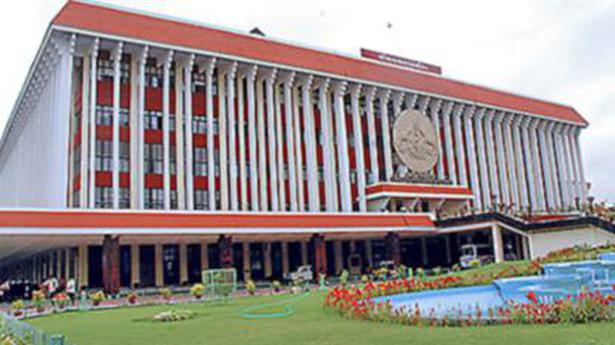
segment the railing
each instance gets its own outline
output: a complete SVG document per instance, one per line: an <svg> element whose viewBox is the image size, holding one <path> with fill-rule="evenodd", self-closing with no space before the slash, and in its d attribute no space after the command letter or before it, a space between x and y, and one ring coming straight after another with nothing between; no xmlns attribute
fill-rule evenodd
<svg viewBox="0 0 615 345"><path fill-rule="evenodd" d="M72 345L65 341L64 335L52 334L48 334L24 322L18 320L4 313L0 313L0 341L7 337L13 341L6 342L9 344L13 343L17 344L32 345Z"/></svg>

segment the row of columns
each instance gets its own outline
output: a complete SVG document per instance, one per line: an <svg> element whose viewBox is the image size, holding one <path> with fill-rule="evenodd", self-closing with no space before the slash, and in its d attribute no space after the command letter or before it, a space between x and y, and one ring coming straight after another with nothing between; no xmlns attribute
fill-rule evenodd
<svg viewBox="0 0 615 345"><path fill-rule="evenodd" d="M192 76L195 66L205 74L207 136L208 198L210 210L257 211L321 211L321 203L328 212L351 212L356 201L361 212L367 210L365 188L369 183L391 180L395 170L390 133L395 115L406 108L416 108L430 116L438 133L442 128L443 138L438 135L439 160L434 171L437 178L473 188L475 208L486 209L499 204L541 210L572 207L576 199L585 200L587 194L578 140L580 127L544 119L449 101L286 70L198 56L177 51L160 51L144 46L136 53L122 42L114 42L111 56L114 62L113 97L113 207L119 207L119 152L120 68L122 53L130 51L135 57L131 73L135 98L130 110L131 128L131 175L131 208L143 208L144 182L143 158L145 97L145 70L148 57L156 57L163 67L163 167L164 209L171 209L170 134L170 92L175 92L177 103L175 111L178 209L194 208ZM83 119L81 177L83 206L93 207L95 182L95 102L89 101L87 115ZM87 82L83 84L83 95L90 100L96 100L96 61L102 43L97 37L83 54ZM321 118L324 194L320 196L315 118ZM352 132L356 170L357 200L352 198L348 132ZM218 115L219 159L215 157L214 121ZM220 204L216 204L216 164L219 164ZM214 72L217 77L218 108L214 109ZM170 90L170 74L175 62L175 90ZM352 128L346 128L346 116L352 119ZM369 149L369 162L364 161L364 149ZM365 134L361 118L367 117ZM363 144L363 135L367 136L367 148ZM304 176L307 181L307 190L303 186Z"/></svg>

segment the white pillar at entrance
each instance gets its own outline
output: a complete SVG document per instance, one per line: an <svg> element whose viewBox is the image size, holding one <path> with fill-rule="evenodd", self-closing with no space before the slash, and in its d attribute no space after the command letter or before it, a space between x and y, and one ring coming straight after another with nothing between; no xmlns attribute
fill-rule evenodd
<svg viewBox="0 0 615 345"><path fill-rule="evenodd" d="M264 96L263 83L267 76L267 70L263 70L258 77L255 90L256 92L257 129L258 155L258 172L257 176L259 177L259 192L260 210L265 211L269 210L268 199L267 163L267 154L265 132L266 134L265 125L265 113Z"/></svg>
<svg viewBox="0 0 615 345"><path fill-rule="evenodd" d="M188 282L188 266L187 247L186 243L179 243L179 268L180 273L179 277L180 284L185 284L183 283Z"/></svg>
<svg viewBox="0 0 615 345"><path fill-rule="evenodd" d="M289 272L290 271L289 266L289 259L288 242L282 242L281 245L282 265L282 270L283 276L286 276Z"/></svg>
<svg viewBox="0 0 615 345"><path fill-rule="evenodd" d="M372 87L367 87L365 90L365 96L366 100L365 102L367 121L368 137L368 141L370 164L370 169L371 173L368 182L370 184L377 182L379 179L378 152L377 147L376 131L374 113L374 98L376 89Z"/></svg>
<svg viewBox="0 0 615 345"><path fill-rule="evenodd" d="M295 75L294 71L285 79L283 85L285 130L286 138L286 143L285 141L288 164L288 173L289 197L290 211L296 212L298 210L297 189L298 184L304 183L302 181L297 179L297 171L295 155L295 137L293 109L292 87ZM296 145L301 145L300 140ZM284 241L283 246L286 244Z"/></svg>
<svg viewBox="0 0 615 345"><path fill-rule="evenodd" d="M306 164L307 185L308 201L308 208L310 212L319 212L320 208L320 203L318 177L318 171L316 155L316 140L315 127L313 115L312 97L311 88L313 80L313 76L306 76L301 82L302 102L302 112L303 114L306 157L305 156Z"/></svg>
<svg viewBox="0 0 615 345"><path fill-rule="evenodd" d="M336 275L338 275L342 272L343 268L343 261L342 244L341 240L335 240L334 243L334 249L335 267L335 271Z"/></svg>
<svg viewBox="0 0 615 345"><path fill-rule="evenodd" d="M352 212L352 202L350 178L350 164L348 154L348 143L346 123L346 117L344 103L344 97L347 84L344 82L338 82L333 85L334 97L334 106L336 130L338 167L340 194L340 201L341 211L346 212Z"/></svg>
<svg viewBox="0 0 615 345"><path fill-rule="evenodd" d="M517 114L510 114L514 117L512 121L512 131L514 147L513 155L515 156L516 170L520 200L520 207L524 208L530 205L528 197L528 188L526 176L526 164L524 160L524 150L525 149L521 142L522 136L524 136L525 130L521 126L524 118Z"/></svg>
<svg viewBox="0 0 615 345"><path fill-rule="evenodd" d="M474 200L479 201L482 199L482 204L476 207L480 210L491 207L491 197L490 199L491 191L488 176L488 171L486 159L486 150L483 132L483 121L486 113L484 109L479 112L475 118L474 124L476 136L477 146L478 161L480 173L481 189L481 198ZM492 116L493 111L489 111L486 116Z"/></svg>
<svg viewBox="0 0 615 345"><path fill-rule="evenodd" d="M248 193L246 155L246 141L245 101L244 80L246 76L246 68L243 68L236 79L237 101L237 126L238 138L239 170L240 202L240 210L245 211L249 211Z"/></svg>
<svg viewBox="0 0 615 345"><path fill-rule="evenodd" d="M243 263L244 281L251 279L251 266L250 247L250 243L248 242L243 242L242 245L242 255Z"/></svg>
<svg viewBox="0 0 615 345"><path fill-rule="evenodd" d="M304 171L303 154L302 150L305 145L305 134L301 127L300 100L300 90L301 84L297 82L297 85L292 88L292 100L293 122L295 145L296 180L298 206L297 204L298 210L304 211L306 209L305 205L304 176L306 176L306 171Z"/></svg>
<svg viewBox="0 0 615 345"><path fill-rule="evenodd" d="M502 234L502 230L500 226L498 225L493 225L492 228L492 233L493 249L494 253L495 263L499 263L504 261L505 260Z"/></svg>
<svg viewBox="0 0 615 345"><path fill-rule="evenodd" d="M216 59L212 58L205 62L204 66L206 83L206 104L205 106L206 110L207 132L206 131L207 139L207 146L208 190L208 208L212 211L216 209L215 186L215 158L214 153L215 149L214 136L214 120L213 97L213 76Z"/></svg>
<svg viewBox="0 0 615 345"><path fill-rule="evenodd" d="M513 132L513 126L514 114L508 113L504 118L503 124L504 138L504 144L506 152L506 157L505 159L507 166L512 204L515 209L520 206L520 202L518 180L516 166L516 159L514 153L515 148L512 134Z"/></svg>
<svg viewBox="0 0 615 345"><path fill-rule="evenodd" d="M308 249L307 242L303 241L300 242L301 254L301 264L303 265L307 265L308 263Z"/></svg>
<svg viewBox="0 0 615 345"><path fill-rule="evenodd" d="M453 115L453 125L455 132L455 145L457 150L457 154L456 156L459 175L458 184L464 186L468 186L468 180L466 172L466 163L465 146L463 140L462 121L462 112L465 106L459 103L455 108Z"/></svg>
<svg viewBox="0 0 615 345"><path fill-rule="evenodd" d="M390 128L389 119L388 104L389 98L391 93L390 90L383 90L379 96L380 113L381 119L381 125L383 146L383 153L385 172L385 181L389 181L393 175L392 152L390 138Z"/></svg>
<svg viewBox="0 0 615 345"><path fill-rule="evenodd" d="M131 256L131 285L134 286L138 284L140 284L140 254L139 245L137 244L131 244L130 247L131 253L130 258Z"/></svg>
<svg viewBox="0 0 615 345"><path fill-rule="evenodd" d="M438 155L438 159L436 169L436 175L439 180L445 179L444 170L443 147L441 132L441 109L443 102L442 100L438 100L436 105L432 107L431 112L431 116L434 127L436 134L436 143Z"/></svg>
<svg viewBox="0 0 615 345"><path fill-rule="evenodd" d="M274 85L274 97L275 119L276 147L276 151L277 159L276 163L278 182L279 211L283 212L287 210L286 182L284 169L287 159L285 161L284 148L285 141L284 136L285 131L282 127L282 93L281 86L288 77L289 73L283 73L279 75L277 82Z"/></svg>
<svg viewBox="0 0 615 345"><path fill-rule="evenodd" d="M537 133L537 127L540 120L534 119L530 125L529 133L530 135L531 151L533 162L534 175L535 185L537 196L536 200L537 202L537 210L545 210L544 186L543 181L542 174L542 170L540 162L540 152L538 144Z"/></svg>
<svg viewBox="0 0 615 345"><path fill-rule="evenodd" d="M257 71L257 66L253 65L246 74L246 84L247 98L248 112L247 116L248 120L248 134L249 156L250 199L251 211L259 211L258 161L257 158L257 144L256 121L255 83Z"/></svg>
<svg viewBox="0 0 615 345"><path fill-rule="evenodd" d="M477 164L474 133L472 123L475 111L475 107L471 106L466 108L463 114L465 124L464 128L465 134L465 140L467 147L470 181L471 187L474 197L475 206L477 209L481 209L480 197L479 178ZM477 112L483 112L482 109Z"/></svg>
<svg viewBox="0 0 615 345"><path fill-rule="evenodd" d="M494 135L496 150L497 159L497 163L500 185L502 193L501 201L504 206L510 205L512 203L510 195L510 186L507 173L506 160L506 148L504 145L502 127L502 123L504 119L505 113L499 111L494 119Z"/></svg>
<svg viewBox="0 0 615 345"><path fill-rule="evenodd" d="M587 184L585 178L583 162L579 139L582 127L576 127L573 132L573 142L575 157L577 164L578 173L579 179L579 186L578 186L581 202L583 204L586 200L588 195Z"/></svg>
<svg viewBox="0 0 615 345"><path fill-rule="evenodd" d="M540 149L540 153L539 162L544 173L544 181L546 200L545 205L547 210L551 210L555 209L555 199L554 195L555 187L552 179L550 167L551 167L549 154L545 132L547 131L548 122L544 121L540 121L537 126L537 136L538 142Z"/></svg>
<svg viewBox="0 0 615 345"><path fill-rule="evenodd" d="M279 200L277 165L276 138L275 117L274 94L274 85L277 73L277 69L272 69L265 79L266 87L266 104L267 122L266 126L267 130L269 174L270 179L269 183L270 185L271 211L277 211L280 209Z"/></svg>
<svg viewBox="0 0 615 345"><path fill-rule="evenodd" d="M171 193L170 166L170 129L169 125L170 109L170 70L173 59L173 51L169 51L163 61L163 84L162 119L163 163L163 187L164 209L171 209L170 195Z"/></svg>
<svg viewBox="0 0 615 345"><path fill-rule="evenodd" d="M547 151L550 176L552 182L553 206L557 209L562 209L561 191L561 187L557 171L556 159L556 155L554 145L553 134L556 122L550 121L547 126L545 135Z"/></svg>
<svg viewBox="0 0 615 345"><path fill-rule="evenodd" d="M332 122L330 116L328 104L329 87L330 79L321 79L318 84L319 96L319 103L320 119L322 135L322 141L323 163L324 176L325 196L326 200L325 205L327 212L333 212L337 211L337 193L335 189L335 163L333 139L333 131L331 127Z"/></svg>
<svg viewBox="0 0 615 345"><path fill-rule="evenodd" d="M484 120L484 131L485 137L487 158L489 174L489 178L491 189L491 195L487 195L496 205L489 205L492 207L496 207L498 203L502 200L502 195L500 194L500 190L496 167L497 163L495 154L495 150L493 134L493 121L495 114L491 116L486 116Z"/></svg>
<svg viewBox="0 0 615 345"><path fill-rule="evenodd" d="M529 125L533 118L528 117L524 117L522 123L523 154L524 158L525 158L524 165L526 171L526 175L528 187L528 199L529 205L533 211L538 209L537 195L536 188L536 180L534 177L534 164L532 156L530 142Z"/></svg>
<svg viewBox="0 0 615 345"><path fill-rule="evenodd" d="M90 67L90 76L89 80L90 84L89 97L89 122L90 126L89 131L89 163L88 190L88 208L95 208L96 169L96 132L97 84L97 61L99 45L99 39L96 38L90 50Z"/></svg>
<svg viewBox="0 0 615 345"><path fill-rule="evenodd" d="M237 68L237 63L235 62L230 66L226 76L226 81L227 93L226 97L227 107L228 133L228 147L229 169L229 176L230 208L233 212L239 210L238 178L237 155L237 139L236 113L235 102L236 99L235 94L235 80Z"/></svg>
<svg viewBox="0 0 615 345"><path fill-rule="evenodd" d="M351 105L353 121L353 135L355 152L356 166L356 173L359 209L360 212L366 212L367 210L366 194L365 189L366 187L364 154L363 147L363 137L361 119L359 104L359 97L361 90L361 84L354 84L350 87L351 101Z"/></svg>
<svg viewBox="0 0 615 345"><path fill-rule="evenodd" d="M162 287L164 284L163 270L163 266L162 259L163 261L162 252L162 245L160 244L155 244L154 256L155 278L155 286L158 287Z"/></svg>
<svg viewBox="0 0 615 345"><path fill-rule="evenodd" d="M145 46L141 54L139 64L139 76L138 95L137 128L137 185L136 190L137 194L136 199L138 209L144 209L144 191L145 187L144 164L145 127L145 104L146 100L145 95L145 72L149 50L148 46Z"/></svg>
<svg viewBox="0 0 615 345"><path fill-rule="evenodd" d="M230 72L233 66L228 64L220 64L217 70L218 94L218 133L219 145L218 149L219 165L219 177L220 185L219 189L220 201L220 209L224 211L229 210L229 189L228 166L228 139L227 132L228 128L227 121L226 81L226 74Z"/></svg>
<svg viewBox="0 0 615 345"><path fill-rule="evenodd" d="M453 109L454 102L448 102L443 106L442 118L444 131L445 143L445 148L446 158L448 169L448 178L455 186L458 182L458 181L455 163L453 141L452 143L453 136L451 128L451 113Z"/></svg>
<svg viewBox="0 0 615 345"><path fill-rule="evenodd" d="M568 199L567 208L573 207L574 201L574 174L573 169L572 156L568 138L570 126L566 125L562 128L562 146L564 161L564 167L566 171L567 181L567 190L566 188Z"/></svg>
<svg viewBox="0 0 615 345"><path fill-rule="evenodd" d="M184 105L185 127L185 180L185 191L186 209L191 210L194 208L194 186L193 163L193 147L192 108L192 69L194 65L194 55L191 55L183 69L184 83Z"/></svg>
<svg viewBox="0 0 615 345"><path fill-rule="evenodd" d="M113 109L112 132L112 202L114 210L119 208L120 170L120 108L121 68L120 70L121 64L123 47L123 43L119 41L112 54L114 66L113 87Z"/></svg>

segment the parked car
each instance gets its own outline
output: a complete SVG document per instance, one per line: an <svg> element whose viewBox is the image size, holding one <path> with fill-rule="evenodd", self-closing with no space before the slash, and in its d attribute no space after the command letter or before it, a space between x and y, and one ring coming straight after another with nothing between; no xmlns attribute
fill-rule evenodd
<svg viewBox="0 0 615 345"><path fill-rule="evenodd" d="M312 281L314 278L314 273L311 266L309 265L302 265L304 266L300 266L293 272L291 272L284 277L286 280L295 281L303 280L304 281Z"/></svg>
<svg viewBox="0 0 615 345"><path fill-rule="evenodd" d="M459 248L460 254L460 266L463 268L468 268L476 266L481 266L493 262L494 258L492 246L488 244L464 244Z"/></svg>

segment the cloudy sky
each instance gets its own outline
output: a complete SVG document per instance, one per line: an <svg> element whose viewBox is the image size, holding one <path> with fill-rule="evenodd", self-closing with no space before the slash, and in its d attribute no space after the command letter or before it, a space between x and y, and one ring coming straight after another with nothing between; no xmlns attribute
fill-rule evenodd
<svg viewBox="0 0 615 345"><path fill-rule="evenodd" d="M362 46L442 65L445 76L572 105L590 121L590 127L581 135L585 165L589 180L593 183L592 193L600 200L615 200L615 155L615 56L615 1L586 0L572 1L555 0L549 1L524 0L506 1L451 0L413 1L380 0L375 2L316 0L298 2L279 0L240 1L168 0L107 0L107 2L246 31L258 25L269 36L356 55ZM0 86L0 124L3 128L47 25L63 4L65 0L21 0L12 2L0 14L0 40L5 48L0 55L0 74L4 77Z"/></svg>

